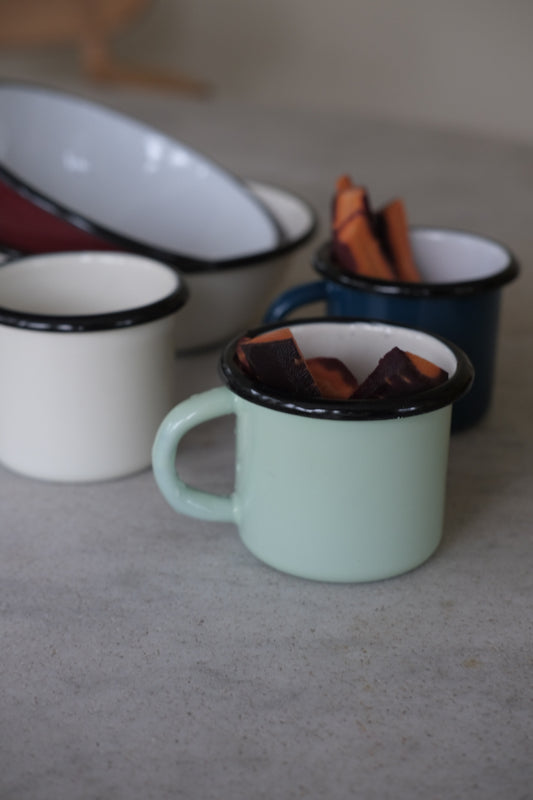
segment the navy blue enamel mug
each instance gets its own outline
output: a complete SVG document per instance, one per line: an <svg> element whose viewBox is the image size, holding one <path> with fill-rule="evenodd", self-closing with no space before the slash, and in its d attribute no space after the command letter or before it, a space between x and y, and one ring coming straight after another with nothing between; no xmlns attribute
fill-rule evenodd
<svg viewBox="0 0 533 800"><path fill-rule="evenodd" d="M493 384L498 335L501 288L516 278L519 272L518 262L509 249L496 241L469 232L429 227L411 227L410 237L414 258L422 277L422 283L393 282L345 274L332 256L331 245L328 241L316 251L313 264L321 279L289 288L273 301L265 316L265 322L279 321L295 310L316 302L326 302L326 316L346 316L380 320L421 329L447 338L467 353L475 368L475 379L471 392L454 405L452 426L454 430L467 428L479 422L490 406Z"/></svg>

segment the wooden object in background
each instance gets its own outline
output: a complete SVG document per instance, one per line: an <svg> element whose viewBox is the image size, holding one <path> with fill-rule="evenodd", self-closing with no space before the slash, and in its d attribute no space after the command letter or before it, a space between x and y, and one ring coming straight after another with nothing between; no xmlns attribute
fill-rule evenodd
<svg viewBox="0 0 533 800"><path fill-rule="evenodd" d="M111 37L133 17L150 4L151 0L0 0L0 46L38 46L71 43L79 48L83 71L89 79L100 82L131 84L141 87L180 91L194 95L203 95L207 90L207 85L188 76L140 66L126 65L114 59L111 50Z"/></svg>

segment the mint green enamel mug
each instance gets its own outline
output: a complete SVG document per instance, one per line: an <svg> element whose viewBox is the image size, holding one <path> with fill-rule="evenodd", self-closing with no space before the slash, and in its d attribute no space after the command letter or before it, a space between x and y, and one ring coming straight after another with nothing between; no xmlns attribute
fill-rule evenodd
<svg viewBox="0 0 533 800"><path fill-rule="evenodd" d="M474 375L471 363L459 348L442 338L409 328L373 321L322 318L293 321L288 325L266 325L243 334L252 337L267 330L289 326L305 358L327 356L340 358L361 382L387 351L396 346L428 359L447 371L448 380L434 388L405 397L381 400L299 401L251 380L239 367L234 356L239 336L224 348L219 366L226 385L193 396L176 406L162 422L152 449L154 477L165 499L177 512L202 519L236 523L243 543L256 557L272 567L299 577L324 581L359 582L383 579L409 571L424 562L437 549L442 536L452 403L469 390ZM186 484L176 471L176 453L184 433L207 420L234 413L236 420L236 468L234 493L221 497Z"/></svg>

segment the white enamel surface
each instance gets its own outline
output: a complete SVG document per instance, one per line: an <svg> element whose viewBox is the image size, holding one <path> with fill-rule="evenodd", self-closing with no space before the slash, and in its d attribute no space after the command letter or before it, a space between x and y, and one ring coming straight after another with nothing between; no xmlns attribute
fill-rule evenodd
<svg viewBox="0 0 533 800"><path fill-rule="evenodd" d="M112 232L169 251L202 259L221 260L271 249L278 244L279 234L273 222L244 184L212 162L183 144L125 116L83 100L46 91L0 86L0 161L5 167L30 186L61 205Z"/></svg>
<svg viewBox="0 0 533 800"><path fill-rule="evenodd" d="M457 370L457 361L452 351L443 343L429 335L413 329L397 327L381 324L360 322L354 323L322 323L294 326L291 330L305 358L321 356L340 358L357 378L360 383L369 375L383 356L395 346L427 359L448 372L450 378Z"/></svg>
<svg viewBox="0 0 533 800"><path fill-rule="evenodd" d="M414 258L426 283L448 283L478 280L501 273L509 264L509 254L505 248L495 242L464 232L430 229L414 230L410 233Z"/></svg>
<svg viewBox="0 0 533 800"><path fill-rule="evenodd" d="M283 233L285 238L289 242L293 242L306 235L313 223L313 219L309 206L299 198L285 190L272 186L252 181L248 183L250 188L275 218Z"/></svg>
<svg viewBox="0 0 533 800"><path fill-rule="evenodd" d="M174 369L175 323L181 309L163 318L129 327L90 332L55 332L32 330L0 324L0 372L2 379L0 398L0 461L8 468L35 478L56 481L95 481L119 477L149 467L152 442L159 423L175 401ZM64 253L60 260L50 256L27 259L30 267L41 266L43 280L38 281L39 291L35 292L30 279L36 279L36 269L26 269L24 261L0 268L0 294L5 308L8 293L14 305L21 305L22 292L28 291L28 303L24 307L39 313L85 313L124 309L130 302L138 307L167 295L179 279L172 270L148 259L118 255L93 254L87 259L73 257L70 272L64 268L69 256ZM46 274L51 276L47 286ZM15 291L17 282L21 293Z"/></svg>
<svg viewBox="0 0 533 800"><path fill-rule="evenodd" d="M53 315L91 315L123 311L153 303L165 298L175 290L180 280L176 272L150 259L124 253L81 252L77 253L63 253L29 257L4 265L0 271L0 306L22 312Z"/></svg>
<svg viewBox="0 0 533 800"><path fill-rule="evenodd" d="M0 364L3 380L0 396L0 460L6 467L34 478L70 482L105 480L133 473L149 466L151 445L159 423L175 401L171 379L172 372L173 318L167 317L152 323L120 330L79 334L38 332L0 326Z"/></svg>
<svg viewBox="0 0 533 800"><path fill-rule="evenodd" d="M186 351L221 344L248 326L261 309L263 298L270 295L283 275L287 265L287 258L280 258L259 265L204 274L194 273L187 275L187 283L190 293L189 301L182 311L176 325L176 341L178 351Z"/></svg>
<svg viewBox="0 0 533 800"><path fill-rule="evenodd" d="M296 249L280 257L263 259L250 265L216 271L188 273L184 276L190 292L189 300L179 315L176 328L177 350L191 350L223 343L241 330L245 329L254 318L259 315L265 304L265 298L269 297L291 264ZM313 227L313 214L303 201L286 191L262 184L252 183L251 187L275 216L289 243L295 243L306 235Z"/></svg>

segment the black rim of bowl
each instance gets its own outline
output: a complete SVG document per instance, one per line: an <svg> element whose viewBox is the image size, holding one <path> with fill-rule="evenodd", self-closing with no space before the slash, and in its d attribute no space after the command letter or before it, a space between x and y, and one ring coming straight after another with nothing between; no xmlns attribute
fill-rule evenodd
<svg viewBox="0 0 533 800"><path fill-rule="evenodd" d="M133 307L119 311L81 315L59 315L28 312L13 309L0 305L0 324L12 327L40 332L69 333L79 333L129 328L159 319L172 314L184 305L189 295L188 289L183 279L174 268L158 261L157 266L168 271L174 276L176 283L174 290L159 300L145 305ZM98 251L74 251L70 252L52 253L30 255L0 264L0 273L3 268L20 264L29 261L45 259L57 256L63 257L88 255L97 259L101 256L114 258L145 257L129 253Z"/></svg>
<svg viewBox="0 0 533 800"><path fill-rule="evenodd" d="M457 363L455 373L439 386L407 396L374 400L300 400L253 380L243 372L236 360L237 345L243 336L252 337L268 331L288 327L293 328L312 324L325 325L335 324L346 325L356 324L412 330L406 326L393 324L387 321L345 317L310 317L291 321L284 324L279 322L263 325L242 333L227 344L220 357L219 371L229 388L237 395L253 403L281 412L313 418L336 420L381 420L418 415L439 409L456 401L469 390L474 378L474 369L466 354L454 344L443 337L433 334L426 335L443 343L455 356Z"/></svg>
<svg viewBox="0 0 533 800"><path fill-rule="evenodd" d="M0 264L4 264L13 259L22 257L23 255L21 252L7 246L0 244Z"/></svg>
<svg viewBox="0 0 533 800"><path fill-rule="evenodd" d="M493 244L502 250L508 257L508 264L500 271L482 278L456 282L436 283L390 281L349 274L342 270L332 253L332 242L328 241L319 246L313 257L313 265L317 272L327 279L349 288L384 294L408 297L453 296L470 295L499 288L515 279L519 273L519 263L509 248L494 239L464 230L431 226L410 226L411 231L428 231L465 235L481 241Z"/></svg>
<svg viewBox="0 0 533 800"><path fill-rule="evenodd" d="M71 210L60 202L45 194L0 163L0 177L8 187L40 209L84 232L99 238L102 242L117 246L126 251L133 252L170 264L185 272L193 273L236 268L258 264L264 260L280 258L309 239L317 228L317 217L313 208L301 197L280 187L258 181L264 186L285 191L304 205L310 220L308 230L295 239L288 239L274 213L262 206L279 234L279 243L274 248L255 252L249 255L215 261L199 259L179 254L110 230L80 213ZM108 114L146 129L152 130L171 141L175 141L172 137L149 126L141 121L99 103L95 103L80 96L38 85L21 82L0 80L0 87L15 88L20 90L35 91L61 97L76 103L98 109ZM259 203L250 185L251 180L243 180L229 173L227 174L250 195L254 202ZM199 153L199 156L218 166L214 160Z"/></svg>

